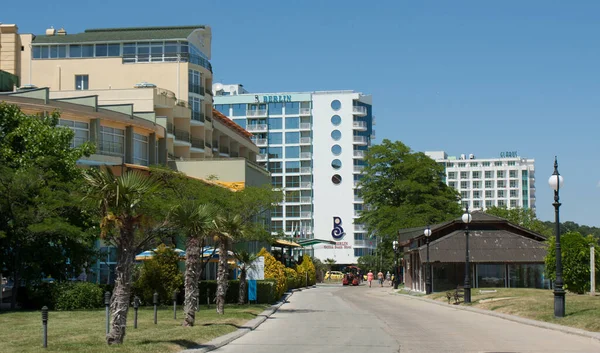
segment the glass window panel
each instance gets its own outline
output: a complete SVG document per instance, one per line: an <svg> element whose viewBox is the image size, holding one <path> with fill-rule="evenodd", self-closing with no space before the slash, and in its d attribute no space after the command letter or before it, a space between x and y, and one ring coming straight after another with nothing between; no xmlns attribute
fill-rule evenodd
<svg viewBox="0 0 600 353"><path fill-rule="evenodd" d="M246 129L246 119L233 119L233 121L241 127L245 129Z"/></svg>
<svg viewBox="0 0 600 353"><path fill-rule="evenodd" d="M72 58L78 58L82 56L82 52L81 45L69 45L69 57Z"/></svg>
<svg viewBox="0 0 600 353"><path fill-rule="evenodd" d="M94 45L82 45L81 47L82 57L88 58L94 56Z"/></svg>
<svg viewBox="0 0 600 353"><path fill-rule="evenodd" d="M268 147L268 154L269 158L283 158L283 151L282 147Z"/></svg>
<svg viewBox="0 0 600 353"><path fill-rule="evenodd" d="M493 287L505 287L506 273L504 264L477 264L477 269L478 285L480 288Z"/></svg>
<svg viewBox="0 0 600 353"><path fill-rule="evenodd" d="M299 114L299 103L297 102L287 102L289 103L285 103L285 114L288 115L295 115Z"/></svg>
<svg viewBox="0 0 600 353"><path fill-rule="evenodd" d="M116 57L120 56L120 44L116 43L118 44L108 44L108 56L112 57Z"/></svg>
<svg viewBox="0 0 600 353"><path fill-rule="evenodd" d="M108 45L106 44L96 44L96 54L95 52L96 57L104 57L108 55Z"/></svg>
<svg viewBox="0 0 600 353"><path fill-rule="evenodd" d="M135 55L136 53L136 43L124 43L123 46L123 55Z"/></svg>
<svg viewBox="0 0 600 353"><path fill-rule="evenodd" d="M287 161L285 165L286 171L287 172L289 172L296 173L300 171L300 162L298 161Z"/></svg>
<svg viewBox="0 0 600 353"><path fill-rule="evenodd" d="M48 58L49 58L49 46L42 46L41 49L41 57L45 59Z"/></svg>
<svg viewBox="0 0 600 353"><path fill-rule="evenodd" d="M245 116L246 114L246 104L233 104L232 106L233 110L232 115L235 116Z"/></svg>
<svg viewBox="0 0 600 353"><path fill-rule="evenodd" d="M282 144L283 142L282 137L282 133L280 132L270 132L268 135L268 143L271 144Z"/></svg>
<svg viewBox="0 0 600 353"><path fill-rule="evenodd" d="M282 173L282 166L283 162L277 161L279 162L269 162L268 165L267 169L272 173Z"/></svg>
<svg viewBox="0 0 600 353"><path fill-rule="evenodd" d="M57 58L58 56L58 46L54 45L50 47L50 58Z"/></svg>
<svg viewBox="0 0 600 353"><path fill-rule="evenodd" d="M283 110L283 103L269 103L268 106L268 111L270 115L281 115Z"/></svg>
<svg viewBox="0 0 600 353"><path fill-rule="evenodd" d="M300 139L300 133L298 132L286 132L285 135L285 142L286 144L293 143L299 143Z"/></svg>
<svg viewBox="0 0 600 353"><path fill-rule="evenodd" d="M32 55L34 59L40 59L41 57L41 46L33 46L32 49L33 52Z"/></svg>
<svg viewBox="0 0 600 353"><path fill-rule="evenodd" d="M281 188L283 185L283 177L281 176L272 176L272 186L276 188Z"/></svg>
<svg viewBox="0 0 600 353"><path fill-rule="evenodd" d="M285 123L286 129L295 129L299 128L300 120L300 118L298 117L289 117L285 119Z"/></svg>
<svg viewBox="0 0 600 353"><path fill-rule="evenodd" d="M282 129L282 118L268 118L268 125L269 129Z"/></svg>
<svg viewBox="0 0 600 353"><path fill-rule="evenodd" d="M286 149L285 154L286 152L285 158L299 158L300 152L300 147L298 146L287 146Z"/></svg>

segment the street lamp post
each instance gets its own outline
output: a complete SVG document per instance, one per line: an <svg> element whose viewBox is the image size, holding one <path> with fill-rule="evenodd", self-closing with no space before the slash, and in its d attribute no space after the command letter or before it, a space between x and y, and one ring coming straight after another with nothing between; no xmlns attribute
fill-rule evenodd
<svg viewBox="0 0 600 353"><path fill-rule="evenodd" d="M560 235L559 210L561 204L559 201L559 191L563 184L563 178L558 171L558 165L556 156L555 155L554 171L548 182L550 186L554 191L554 201L553 205L555 209L555 232L556 266L556 278L554 288L554 317L564 317L565 313L565 292L563 288L562 267Z"/></svg>
<svg viewBox="0 0 600 353"><path fill-rule="evenodd" d="M462 216L462 220L465 224L466 249L465 269L464 290L464 303L471 303L471 294L470 273L470 265L469 242L469 231L468 226L472 219L472 217L469 212L468 205L467 205L465 213Z"/></svg>
<svg viewBox="0 0 600 353"><path fill-rule="evenodd" d="M395 271L394 278L394 289L398 289L399 282L398 263L398 241L396 240L394 240L392 244L393 244L393 248L395 257L394 266L395 264L394 273Z"/></svg>
<svg viewBox="0 0 600 353"><path fill-rule="evenodd" d="M429 253L429 243L430 237L432 233L430 228L429 226L424 230L424 234L426 238L427 250L427 254L426 275L426 294L431 294L432 290L432 276L430 264Z"/></svg>

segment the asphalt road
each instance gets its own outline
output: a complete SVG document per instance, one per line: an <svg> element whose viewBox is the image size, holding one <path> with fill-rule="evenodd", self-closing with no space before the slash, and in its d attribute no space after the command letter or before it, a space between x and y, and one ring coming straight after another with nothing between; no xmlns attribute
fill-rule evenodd
<svg viewBox="0 0 600 353"><path fill-rule="evenodd" d="M510 353L514 352L531 353L569 353L573 352L600 353L600 341L588 338L518 323L499 318L429 303L404 296L392 295L389 287L333 287L329 286L295 292L280 309L255 330L213 352L230 353L278 352L282 353L337 352L352 353L357 352L380 353L395 352L427 353L444 352Z"/></svg>

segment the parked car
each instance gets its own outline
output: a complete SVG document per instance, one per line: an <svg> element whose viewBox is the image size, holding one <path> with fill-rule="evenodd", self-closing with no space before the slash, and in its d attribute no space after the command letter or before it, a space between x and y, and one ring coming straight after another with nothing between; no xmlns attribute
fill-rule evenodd
<svg viewBox="0 0 600 353"><path fill-rule="evenodd" d="M332 280L341 280L344 276L342 272L338 271L327 271L325 277L326 281L327 279Z"/></svg>

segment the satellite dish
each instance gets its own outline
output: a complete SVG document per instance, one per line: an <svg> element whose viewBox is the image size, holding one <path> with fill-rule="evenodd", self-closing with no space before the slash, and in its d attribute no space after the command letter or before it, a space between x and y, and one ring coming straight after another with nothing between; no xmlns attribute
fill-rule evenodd
<svg viewBox="0 0 600 353"><path fill-rule="evenodd" d="M223 85L220 83L216 83L213 86L213 88L215 91L219 91L223 90Z"/></svg>

